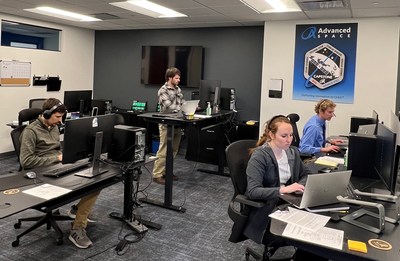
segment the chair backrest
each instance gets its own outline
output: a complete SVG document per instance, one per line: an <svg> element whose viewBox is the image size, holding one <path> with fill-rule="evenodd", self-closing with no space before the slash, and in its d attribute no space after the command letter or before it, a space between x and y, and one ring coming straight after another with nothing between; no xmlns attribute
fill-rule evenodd
<svg viewBox="0 0 400 261"><path fill-rule="evenodd" d="M27 125L21 125L11 131L10 136L11 134L11 137L14 148L18 161L19 163L20 148L21 146L20 137L23 131ZM20 167L20 171L22 169L21 165Z"/></svg>
<svg viewBox="0 0 400 261"><path fill-rule="evenodd" d="M24 109L20 111L18 117L19 125L22 125L22 123L27 121L31 122L37 119L40 114L42 113L42 109L36 108L27 108L29 109Z"/></svg>
<svg viewBox="0 0 400 261"><path fill-rule="evenodd" d="M297 126L297 122L298 122L300 118L298 114L294 113L290 113L292 114L287 115L287 117L291 122L293 130L293 135L292 146L299 147L300 142L300 138Z"/></svg>
<svg viewBox="0 0 400 261"><path fill-rule="evenodd" d="M234 187L234 194L228 208L228 215L234 223L232 229L229 241L236 243L247 239L243 232L247 222L249 208L247 208L242 204L239 205L239 208L236 207L235 200L236 196L245 194L247 187L247 179L246 170L249 158L249 149L255 147L257 140L239 140L230 144L226 149L226 159L228 167L230 172L230 176Z"/></svg>
<svg viewBox="0 0 400 261"><path fill-rule="evenodd" d="M43 108L43 104L46 99L47 98L36 98L34 99L30 99L29 102L29 108L37 108L41 109Z"/></svg>
<svg viewBox="0 0 400 261"><path fill-rule="evenodd" d="M235 191L235 196L239 194L245 194L247 186L247 180L246 171L247 165L249 158L249 149L255 147L257 140L239 140L230 144L226 149L226 157L227 165L229 169L231 178Z"/></svg>

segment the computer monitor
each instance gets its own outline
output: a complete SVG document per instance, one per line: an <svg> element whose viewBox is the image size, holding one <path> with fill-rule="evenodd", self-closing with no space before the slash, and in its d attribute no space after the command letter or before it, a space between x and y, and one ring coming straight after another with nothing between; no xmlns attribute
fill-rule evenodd
<svg viewBox="0 0 400 261"><path fill-rule="evenodd" d="M220 92L217 91L218 96L215 96L215 91L216 87L221 87L221 81L219 80L201 80L200 82L199 95L199 101L200 99L199 105L198 105L201 110L205 110L207 106L207 102L210 102L211 105L215 105L213 104L216 103L219 105L219 98Z"/></svg>
<svg viewBox="0 0 400 261"><path fill-rule="evenodd" d="M399 158L399 151L397 148L397 134L384 125L380 123L378 125L376 137L377 137L376 147L376 151L374 165L374 169L392 195L396 194L395 193L395 189L396 185L398 168Z"/></svg>
<svg viewBox="0 0 400 261"><path fill-rule="evenodd" d="M374 164L376 152L375 153L376 147L377 137L374 135L369 135L351 132L348 137L347 162L347 169L352 171L352 176L356 176L365 178L376 179L380 179L376 172L374 170Z"/></svg>
<svg viewBox="0 0 400 261"><path fill-rule="evenodd" d="M88 177L95 176L104 172L104 171L99 168L99 158L101 153L106 153L111 148L113 140L113 134L116 118L114 114L108 114L106 115L102 115L90 117L84 117L77 119L72 119L66 120L65 125L63 147L63 157L62 162L63 164L72 163L85 158L91 158L92 162L92 168L86 171L89 171L83 175Z"/></svg>
<svg viewBox="0 0 400 261"><path fill-rule="evenodd" d="M90 115L92 96L92 90L79 90L75 91L65 91L64 94L64 103L66 106L68 111L71 112L78 112L82 115Z"/></svg>

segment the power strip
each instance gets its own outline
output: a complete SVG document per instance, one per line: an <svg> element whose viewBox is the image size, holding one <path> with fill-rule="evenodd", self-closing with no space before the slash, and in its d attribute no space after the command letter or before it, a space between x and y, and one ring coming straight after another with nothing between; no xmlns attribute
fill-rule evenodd
<svg viewBox="0 0 400 261"><path fill-rule="evenodd" d="M148 228L137 220L130 221L126 220L126 223L139 234L144 233L148 231Z"/></svg>

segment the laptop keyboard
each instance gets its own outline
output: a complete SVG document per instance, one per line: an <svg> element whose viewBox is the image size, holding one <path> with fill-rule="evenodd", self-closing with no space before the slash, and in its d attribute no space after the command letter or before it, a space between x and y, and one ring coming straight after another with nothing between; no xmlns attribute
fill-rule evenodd
<svg viewBox="0 0 400 261"><path fill-rule="evenodd" d="M66 165L64 165L60 167L46 171L43 174L43 176L52 177L60 177L62 176L81 169L86 168L90 166L90 163L88 162L77 162L79 163L74 163Z"/></svg>

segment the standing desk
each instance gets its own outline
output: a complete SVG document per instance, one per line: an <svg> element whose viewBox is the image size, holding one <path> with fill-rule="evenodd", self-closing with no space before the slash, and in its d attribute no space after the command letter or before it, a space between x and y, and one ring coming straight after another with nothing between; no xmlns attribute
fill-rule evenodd
<svg viewBox="0 0 400 261"><path fill-rule="evenodd" d="M173 175L173 135L174 127L178 127L183 126L190 124L199 127L203 127L222 122L223 121L232 114L232 111L222 111L219 113L214 113L211 117L207 118L196 118L192 120L184 119L183 117L179 117L157 116L161 114L153 112L149 113L139 114L138 117L142 118L147 121L159 124L163 124L167 125L167 141L166 164L165 187L164 202L154 200L147 198L143 198L142 201L151 204L159 206L176 211L180 212L184 212L187 210L181 206L174 206L172 203Z"/></svg>

